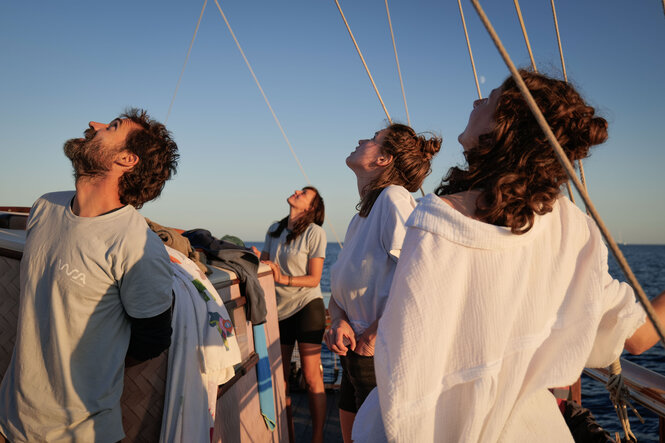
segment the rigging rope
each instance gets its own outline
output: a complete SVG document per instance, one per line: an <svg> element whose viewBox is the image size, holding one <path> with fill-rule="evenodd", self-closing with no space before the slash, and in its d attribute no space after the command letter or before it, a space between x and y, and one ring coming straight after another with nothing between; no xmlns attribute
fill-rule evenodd
<svg viewBox="0 0 665 443"><path fill-rule="evenodd" d="M533 70L537 73L537 69L531 48L528 37L525 27L521 11L518 0L514 0L514 3L519 20L527 48L531 62Z"/></svg>
<svg viewBox="0 0 665 443"><path fill-rule="evenodd" d="M407 120L408 125L411 126L407 103L403 81L396 45L390 13L388 5L388 0L385 0L386 11L391 35L392 42L394 50L395 57L403 98Z"/></svg>
<svg viewBox="0 0 665 443"><path fill-rule="evenodd" d="M554 0L551 0L551 6L555 27L560 57L564 79L567 84L568 82L566 68L563 54L557 16L555 7ZM580 173L582 179L582 183L586 190L586 182L583 171L582 160L578 158L578 162ZM571 186L568 181L566 184L569 196L571 201L575 203L573 192Z"/></svg>
<svg viewBox="0 0 665 443"><path fill-rule="evenodd" d="M458 4L461 18L463 26L466 39L467 46L472 67L473 72L479 99L483 99L479 85L475 64L470 44L466 23L461 4L461 0L458 0Z"/></svg>
<svg viewBox="0 0 665 443"><path fill-rule="evenodd" d="M167 114L163 124L166 124L170 115L181 81L195 40L202 18L204 12L207 4L207 0L204 0L204 2L193 36L189 46L185 61L181 70L173 96L169 106Z"/></svg>
<svg viewBox="0 0 665 443"><path fill-rule="evenodd" d="M367 73L376 94L385 113L390 124L393 123L374 81L369 69L361 52L355 38L345 17L338 0L334 0L342 18L359 56ZM392 25L388 8L387 0L386 1L386 6L388 14L388 19L390 24L391 34L393 37L393 45L395 49L395 54L399 73L400 81L402 85L402 90L404 97L405 109L406 107L406 98L404 94L404 88L403 88L401 72L399 66L393 32L392 31ZM422 186L419 189L423 197L425 195ZM407 120L408 118L408 108L407 110Z"/></svg>
<svg viewBox="0 0 665 443"><path fill-rule="evenodd" d="M623 271L657 332L662 344L665 348L665 335L661 324L651 304L623 255L597 211L585 189L576 175L573 167L560 145L516 68L505 49L486 15L477 0L471 0L473 5L500 53L531 110L546 136L560 162L575 185L587 208L597 225L609 247Z"/></svg>
<svg viewBox="0 0 665 443"><path fill-rule="evenodd" d="M296 154L294 149L268 99L259 81L253 70L253 69L231 27L229 22L220 5L218 0L214 0L217 7L226 25L251 74L265 101L288 146L302 173L308 185L312 185L299 159ZM329 226L338 244L342 249L342 245L336 232L329 222Z"/></svg>
<svg viewBox="0 0 665 443"><path fill-rule="evenodd" d="M360 49L358 45L347 21L344 15L338 0L335 0L335 2L349 34L354 44L358 54L368 75L375 92L385 113L389 121L392 125L392 120L389 114L378 90Z"/></svg>

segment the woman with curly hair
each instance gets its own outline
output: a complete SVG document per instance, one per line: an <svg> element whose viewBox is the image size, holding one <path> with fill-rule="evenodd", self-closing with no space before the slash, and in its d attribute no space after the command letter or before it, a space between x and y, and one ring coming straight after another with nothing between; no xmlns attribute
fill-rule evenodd
<svg viewBox="0 0 665 443"><path fill-rule="evenodd" d="M322 442L326 405L323 377L321 370L321 344L326 325L325 310L320 286L320 282L326 251L326 234L322 227L325 215L324 201L317 189L311 186L306 186L301 190L297 190L286 199L289 206L289 215L269 227L260 257L272 268L275 285L283 366L288 395L288 378L291 358L296 340L298 344L303 374L307 387L310 414L312 418L312 442Z"/></svg>
<svg viewBox="0 0 665 443"><path fill-rule="evenodd" d="M343 248L331 270L331 299L329 303L331 326L324 337L330 350L341 355L343 370L339 405L342 434L345 442L349 442L355 414L367 395L375 386L373 351L377 325L385 304L405 233L405 223L416 204L411 192L417 191L430 171L432 157L440 150L441 140L436 137L427 138L417 134L408 125L393 124L375 133L373 139L359 140L359 146L346 158L346 163L355 174L361 200L357 206L359 213L353 217L347 231Z"/></svg>
<svg viewBox="0 0 665 443"><path fill-rule="evenodd" d="M353 436L357 441L469 441L574 441L548 388L573 384L585 367L608 366L625 348L638 353L654 344L657 338L649 322L642 326L645 316L628 285L612 279L607 270L607 251L595 223L560 193L567 177L511 76L486 99L476 100L466 128L459 137L468 164L463 168L452 168L434 193L423 198L411 216L389 298L379 325L374 356L378 389L373 391L358 414ZM570 84L525 70L520 73L570 161L587 157L591 146L607 140L607 122L593 111ZM654 301L657 312L665 313L665 296Z"/></svg>

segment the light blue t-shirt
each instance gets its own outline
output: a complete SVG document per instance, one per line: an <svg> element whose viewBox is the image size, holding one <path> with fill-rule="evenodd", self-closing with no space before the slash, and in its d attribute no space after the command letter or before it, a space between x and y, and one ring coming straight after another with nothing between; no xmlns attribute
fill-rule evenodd
<svg viewBox="0 0 665 443"><path fill-rule="evenodd" d="M277 228L278 222L270 226L266 235L263 250L269 254L270 260L279 265L282 273L293 277L307 275L309 259L316 258L325 258L326 246L326 235L324 229L312 222L303 233L286 245L286 238L289 232L285 227L279 238L274 238L269 234ZM312 287L299 287L276 284L278 319L281 321L293 315L317 298L322 298L320 286Z"/></svg>

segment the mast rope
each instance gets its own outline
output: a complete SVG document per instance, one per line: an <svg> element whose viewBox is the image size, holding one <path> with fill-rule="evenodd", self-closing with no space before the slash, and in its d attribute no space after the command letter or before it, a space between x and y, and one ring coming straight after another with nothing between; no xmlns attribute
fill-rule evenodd
<svg viewBox="0 0 665 443"><path fill-rule="evenodd" d="M259 81L234 32L218 1L219 0L214 0L217 7L231 35L249 70L270 111L298 166L308 185L312 185L297 155L280 122L267 97ZM342 248L341 242L333 226L329 222L329 226L338 244Z"/></svg>
<svg viewBox="0 0 665 443"><path fill-rule="evenodd" d="M617 245L596 209L588 194L577 177L571 163L560 145L527 87L505 49L489 20L477 0L470 0L486 28L509 70L538 123L545 134L557 157L582 198L590 214L595 221L609 247L623 271L657 332L662 344L665 348L665 335L661 324L649 300Z"/></svg>
<svg viewBox="0 0 665 443"><path fill-rule="evenodd" d="M189 46L185 60L178 79L174 93L167 112L166 117L164 120L164 124L166 124L170 115L181 81L195 40L202 18L204 12L207 4L207 0L204 0L204 2L197 24L192 38Z"/></svg>
<svg viewBox="0 0 665 443"><path fill-rule="evenodd" d="M524 38L534 72L538 72L535 62L530 44L522 15L518 0L514 0L515 7L521 27Z"/></svg>
<svg viewBox="0 0 665 443"><path fill-rule="evenodd" d="M400 67L393 28L391 18L391 16L388 4L388 0L385 0L386 11L391 35L392 42L394 50L395 57L400 83L404 104L407 120L408 125L411 126L410 118L407 103L402 75Z"/></svg>
<svg viewBox="0 0 665 443"><path fill-rule="evenodd" d="M471 48L465 19L461 3L461 0L458 0L458 4L462 23L465 35L467 46L472 67L473 72L476 86L479 99L483 98L480 88L474 60Z"/></svg>
<svg viewBox="0 0 665 443"><path fill-rule="evenodd" d="M393 123L391 118L383 101L360 49L353 34L342 10L338 0L334 0L342 18L359 56L367 73L371 83L390 124ZM395 56L397 61L397 65L404 98L405 107L407 110L407 120L408 118L408 109L406 105L406 99L403 86L401 72L399 65L394 37L392 30L392 25L388 5L386 0L386 6L391 33L393 37L393 45L395 49ZM425 194L421 185L419 189L423 197Z"/></svg>
<svg viewBox="0 0 665 443"><path fill-rule="evenodd" d="M392 120L383 101L369 69L367 65L360 49L345 17L338 0L335 0L335 2L342 18L349 34L353 42L359 56L367 73L376 94L385 113L390 124L392 124Z"/></svg>
<svg viewBox="0 0 665 443"><path fill-rule="evenodd" d="M562 68L564 79L568 84L568 80L567 73L563 53L559 29L557 16L555 7L554 0L551 0L551 6L556 33ZM583 167L582 160L578 159L577 161L579 166L580 176L583 185L587 190L586 184L586 180ZM571 186L568 181L566 184L570 199L574 204L575 201Z"/></svg>

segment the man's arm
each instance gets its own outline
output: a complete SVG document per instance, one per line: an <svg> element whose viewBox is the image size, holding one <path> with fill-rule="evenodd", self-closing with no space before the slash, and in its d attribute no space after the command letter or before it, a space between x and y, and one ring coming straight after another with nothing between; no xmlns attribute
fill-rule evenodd
<svg viewBox="0 0 665 443"><path fill-rule="evenodd" d="M170 346L171 342L172 326L171 328L172 310L171 307L164 312L156 316L147 318L136 318L129 316L131 324L131 334L129 346L125 363L126 366L133 366L143 361L157 357Z"/></svg>

